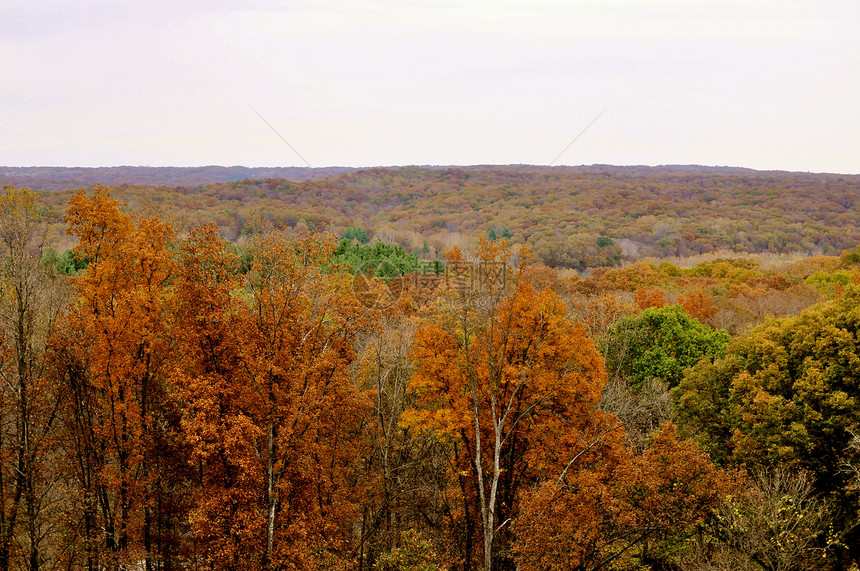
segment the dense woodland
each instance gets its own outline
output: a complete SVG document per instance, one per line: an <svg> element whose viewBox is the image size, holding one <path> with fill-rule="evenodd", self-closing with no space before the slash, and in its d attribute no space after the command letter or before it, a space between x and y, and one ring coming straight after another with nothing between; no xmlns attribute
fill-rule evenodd
<svg viewBox="0 0 860 571"><path fill-rule="evenodd" d="M250 167L234 166L230 167L216 166L190 167L133 167L129 166L107 167L6 167L0 166L0 180L5 184L33 189L54 191L100 184L115 186L121 184L133 184L163 187L189 186L248 179L283 178L296 181L315 180L347 172L351 172L357 169L342 167L309 168L299 167Z"/></svg>
<svg viewBox="0 0 860 571"><path fill-rule="evenodd" d="M351 173L315 182L245 181L184 188L118 187L47 193L7 187L0 197L0 380L0 569L121 569L598 570L842 570L860 564L860 229L856 219L859 177L657 169L641 172L596 168L577 171L538 169L383 170ZM712 254L679 262L642 256ZM556 259L547 241L565 239Z"/></svg>
<svg viewBox="0 0 860 571"><path fill-rule="evenodd" d="M159 207L180 232L214 222L228 240L240 239L260 217L276 226L329 231L340 236L350 226L363 226L373 238L396 243L432 258L455 245L466 248L480 236L507 238L514 248L527 244L535 258L548 266L580 270L619 265L646 258L662 259L719 253L740 254L835 255L860 243L860 176L771 172L699 167L520 167L415 168L411 167L348 172L319 180L239 180L206 184L178 182L208 176L208 170L168 169L121 170L101 174L58 171L56 177L65 184L40 184L41 171L22 169L13 176L0 169L0 183L54 191L40 193L41 199L61 214L76 189L94 184L97 175L106 177L98 182L127 181L111 184L113 195L135 208ZM329 172L304 169L295 176L316 177ZM62 241L62 227L53 236L64 247L73 245ZM22 182L23 172L30 173L32 183Z"/></svg>

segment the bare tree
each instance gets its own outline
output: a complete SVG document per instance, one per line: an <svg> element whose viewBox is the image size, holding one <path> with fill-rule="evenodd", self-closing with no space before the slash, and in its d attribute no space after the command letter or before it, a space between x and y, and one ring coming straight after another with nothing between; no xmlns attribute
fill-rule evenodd
<svg viewBox="0 0 860 571"><path fill-rule="evenodd" d="M848 450L850 453L851 460L846 460L843 465L843 468L852 475L852 488L856 489L856 488L860 487L860 460L858 460L858 456L860 456L860 435L853 432L851 432L852 437L848 446Z"/></svg>
<svg viewBox="0 0 860 571"><path fill-rule="evenodd" d="M2 257L0 264L0 337L2 364L0 368L0 498L0 569L8 569L13 563L13 551L23 552L25 560L15 564L30 570L40 569L47 555L43 548L50 530L44 514L55 500L54 478L50 472L51 438L58 405L56 393L46 379L44 358L47 335L66 301L65 289L53 268L42 264L44 240L49 220L47 211L38 204L34 194L26 190L6 187L0 197L0 245Z"/></svg>
<svg viewBox="0 0 860 571"><path fill-rule="evenodd" d="M816 496L807 474L782 467L771 470L761 470L754 474L752 486L738 497L730 498L719 510L715 519L710 542L702 539L682 565L683 569L691 571L729 569L779 571L800 571L820 569L825 561L826 549L839 538L826 536L833 506L829 500Z"/></svg>
<svg viewBox="0 0 860 571"><path fill-rule="evenodd" d="M634 391L623 377L611 375L603 389L600 407L607 412L614 414L624 424L627 445L640 451L644 449L650 436L660 429L662 425L671 419L673 409L671 395L665 383L658 379L653 378L645 381L638 392Z"/></svg>
<svg viewBox="0 0 860 571"><path fill-rule="evenodd" d="M370 569L382 554L397 551L400 540L407 540L406 531L420 529L430 539L444 527L444 516L451 511L445 491L448 484L446 480L447 463L443 445L429 435L401 423L402 414L417 398L408 385L414 368L409 357L416 328L414 320L402 315L384 315L378 317L377 326L365 332L356 342L357 358L351 368L354 381L362 390L370 391L375 399L373 416L368 423L369 447L364 458L364 477L368 479L370 491L363 509L358 557L359 569Z"/></svg>

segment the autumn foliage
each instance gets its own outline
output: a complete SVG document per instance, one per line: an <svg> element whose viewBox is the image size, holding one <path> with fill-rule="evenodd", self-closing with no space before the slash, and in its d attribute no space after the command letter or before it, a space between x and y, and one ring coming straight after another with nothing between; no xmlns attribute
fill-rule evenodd
<svg viewBox="0 0 860 571"><path fill-rule="evenodd" d="M453 446L452 466L457 472L462 506L457 519L483 546L484 569L489 569L495 556L497 527L503 529L516 512L521 490L537 481L547 472L562 472L574 458L587 452L597 455L606 445L619 439L608 434L621 426L597 409L605 376L602 360L582 327L569 321L560 299L548 289L538 293L527 283L520 283L509 293L459 300L448 329L430 324L416 332L414 355L417 368L411 386L420 397L416 407L404 414L404 422L430 431ZM492 305L488 311L473 310L471 305L479 300ZM467 538L462 557L471 560L471 538Z"/></svg>
<svg viewBox="0 0 860 571"><path fill-rule="evenodd" d="M89 261L88 270L71 281L77 297L51 341L56 349L56 363L68 409L65 415L70 441L70 478L77 512L72 520L74 537L82 544L81 552L70 563L91 567L95 565L119 566L140 558L144 553L160 555L161 549L170 550L169 544L157 544L156 531L170 516L152 507L167 492L156 466L176 459L162 457L171 452L167 379L171 346L166 301L168 282L173 273L173 259L167 248L174 238L170 226L154 217L140 219L126 215L104 189L98 189L91 198L79 193L71 202L66 217L70 233L80 238L74 254Z"/></svg>
<svg viewBox="0 0 860 571"><path fill-rule="evenodd" d="M321 266L332 245L313 237L292 241L275 231L256 239L253 246L254 262L243 286L237 290L227 246L210 226L193 233L183 246L177 299L181 356L170 382L180 391L184 417L183 425L202 487L191 515L192 531L206 549L208 559L218 567L229 568L246 561L262 568L315 568L324 562L331 567L348 552L345 534L357 514L355 491L346 484L354 479L355 437L367 405L349 381L346 368L352 357L350 341L356 326L356 304L341 280L321 274Z"/></svg>
<svg viewBox="0 0 860 571"><path fill-rule="evenodd" d="M159 570L392 570L793 569L844 568L857 561L860 416L857 412L858 302L856 253L816 258L776 270L747 259L715 259L686 267L646 262L576 276L531 262L533 253L499 238L499 232L447 250L430 275L421 274L419 255L352 231L353 241L261 218L232 243L215 223L180 230L152 208L131 208L100 187L71 196L63 221L75 247L61 255L44 245L55 216L28 191L5 189L0 202L0 569ZM621 246L603 234L584 249L590 259L613 258ZM349 273L379 254L384 272ZM343 184L365 185L366 175L344 175ZM395 175L419 183L427 174L419 170ZM463 184L465 173L446 173L447 185Z"/></svg>
<svg viewBox="0 0 860 571"><path fill-rule="evenodd" d="M666 304L664 292L662 290L655 288L654 289L641 287L636 289L634 305L639 310L644 310L650 308L662 308Z"/></svg>
<svg viewBox="0 0 860 571"><path fill-rule="evenodd" d="M208 562L218 568L233 568L241 561L262 568L309 568L338 561L349 552L344 534L355 516L354 473L355 439L366 405L347 377L358 307L343 278L320 273L332 244L314 236L294 241L274 231L254 240L252 270L236 277L237 261L212 227L198 229L180 243L177 255L167 249L174 242L171 227L155 218L138 219L124 214L105 191L98 190L91 198L78 194L67 212L70 231L81 238L75 254L88 260L87 270L73 280L79 297L55 337L58 373L65 379L75 482L82 564L117 566L143 558L180 557L179 537L189 532Z"/></svg>
<svg viewBox="0 0 860 571"><path fill-rule="evenodd" d="M672 425L666 425L647 450L640 454L626 452L613 464L581 470L561 480L547 482L526 496L517 525L517 540L514 547L518 568L527 571L597 569L619 562L644 561L666 555L659 552L661 541L668 542L702 522L718 507L734 486L732 479L715 468L708 458L691 443L679 440Z"/></svg>

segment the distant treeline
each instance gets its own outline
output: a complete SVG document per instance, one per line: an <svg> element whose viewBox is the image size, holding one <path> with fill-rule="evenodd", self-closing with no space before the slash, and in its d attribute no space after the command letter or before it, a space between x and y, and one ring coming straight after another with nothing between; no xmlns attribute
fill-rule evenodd
<svg viewBox="0 0 860 571"><path fill-rule="evenodd" d="M51 191L72 189L98 184L109 186L120 184L132 184L174 187L249 179L280 178L299 181L316 180L357 169L345 167L308 168L302 167L259 167L253 168L240 166L160 167L127 166L107 167L0 167L0 180L2 184Z"/></svg>
<svg viewBox="0 0 860 571"><path fill-rule="evenodd" d="M478 237L504 238L516 247L526 244L539 260L552 267L579 269L610 266L647 257L670 258L722 252L815 255L835 255L860 243L860 176L848 175L752 171L744 169L693 167L543 167L516 166L429 168L418 167L380 168L346 172L318 180L295 180L323 174L321 170L296 169L293 181L286 178L249 179L203 184L178 184L156 187L154 183L112 185L113 194L135 209L154 204L169 209L181 228L214 222L226 238L237 239L248 232L248 225L258 217L279 227L325 229L341 235L350 227L362 227L372 239L399 243L408 250L434 257L451 245L467 246ZM45 193L42 199L61 213L72 191ZM239 177L239 167L223 170Z"/></svg>

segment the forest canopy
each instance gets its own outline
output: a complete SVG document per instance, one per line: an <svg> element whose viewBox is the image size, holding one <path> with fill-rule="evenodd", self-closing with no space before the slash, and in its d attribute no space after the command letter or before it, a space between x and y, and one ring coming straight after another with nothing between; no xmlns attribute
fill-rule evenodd
<svg viewBox="0 0 860 571"><path fill-rule="evenodd" d="M317 169L283 178L246 178L285 176L278 172L237 171L231 175L213 171L207 184L200 183L203 173L178 169L172 179L169 172L146 170L103 173L101 182L112 183L112 194L135 208L156 207L168 212L179 230L187 231L201 224L215 223L227 239L236 240L250 232L260 217L279 227L325 229L340 236L361 227L371 238L398 243L412 253L424 249L431 258L455 244L463 247L480 236L504 238L514 245L528 245L536 259L552 267L583 269L617 265L647 257L670 258L725 252L747 254L835 255L860 243L860 176L815 174L698 167L581 167L489 166L485 167L428 168L414 167L369 169L338 172ZM61 214L75 189L95 183L94 174L68 172L64 183L42 182L42 171L31 171L31 185L20 171L0 170L0 183L42 188L41 199Z"/></svg>
<svg viewBox="0 0 860 571"><path fill-rule="evenodd" d="M860 563L860 415L858 409L860 247L765 267L750 257L716 257L688 267L645 261L595 269L586 275L549 267L517 239L515 224L435 252L380 239L378 228L353 219L336 234L306 223L281 224L259 215L237 239L212 222L197 225L151 205L124 203L105 187L76 191L65 205L45 206L34 191L8 187L0 195L0 537L0 569L183 569L538 570L846 569ZM61 253L48 242L60 224L72 245ZM609 249L619 243L605 227L593 246ZM419 179L431 172L418 169L397 175Z"/></svg>

